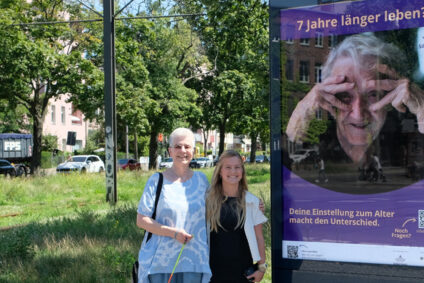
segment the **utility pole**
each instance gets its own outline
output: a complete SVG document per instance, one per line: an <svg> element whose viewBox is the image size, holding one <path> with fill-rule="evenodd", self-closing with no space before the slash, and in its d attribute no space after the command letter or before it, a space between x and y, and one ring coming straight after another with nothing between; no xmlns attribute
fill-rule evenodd
<svg viewBox="0 0 424 283"><path fill-rule="evenodd" d="M115 29L114 0L103 0L104 10L104 77L104 91L105 113L105 141L106 191L106 200L112 205L116 204L117 200L116 159L116 147L117 143L116 126L116 115L115 92Z"/></svg>
<svg viewBox="0 0 424 283"><path fill-rule="evenodd" d="M152 16L147 16L125 17L117 18L118 15L131 4L135 0L129 0L129 2L115 14L114 11L114 0L103 0L103 9L104 15L96 11L92 7L79 0L75 0L99 16L99 19L76 20L64 21L41 22L21 23L13 24L10 26L31 26L67 24L90 22L98 22L103 20L104 26L103 32L104 38L104 93L105 115L105 137L106 195L106 200L113 205L117 203L117 180L116 176L117 170L117 160L116 156L117 144L116 97L115 69L116 64L115 55L115 20L155 19L166 18L202 16L206 14L184 14L174 15ZM134 134L136 152L135 150L136 159L138 159L137 140L137 133Z"/></svg>
<svg viewBox="0 0 424 283"><path fill-rule="evenodd" d="M105 134L106 188L106 201L110 202L111 205L115 205L117 201L117 158L116 154L117 148L117 141L116 98L115 65L116 67L115 52L115 20L134 19L147 19L160 18L183 17L202 15L205 14L187 14L177 15L155 16L145 16L135 17L117 18L118 15L131 4L135 0L130 0L127 4L116 13L114 11L114 0L103 0L104 46L104 92L105 114ZM84 3L79 1L82 5L86 6Z"/></svg>

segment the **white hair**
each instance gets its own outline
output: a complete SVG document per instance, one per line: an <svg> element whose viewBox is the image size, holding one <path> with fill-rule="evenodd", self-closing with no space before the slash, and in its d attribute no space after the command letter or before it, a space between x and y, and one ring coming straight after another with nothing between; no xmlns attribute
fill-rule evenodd
<svg viewBox="0 0 424 283"><path fill-rule="evenodd" d="M177 128L170 134L169 139L169 147L173 147L175 145L174 143L174 139L177 137L190 137L192 140L192 146L194 150L195 144L195 139L194 134L190 129L186 128Z"/></svg>
<svg viewBox="0 0 424 283"><path fill-rule="evenodd" d="M407 72L405 63L406 59L403 53L399 48L392 44L384 42L372 34L364 33L366 34L359 34L347 37L335 48L331 51L323 68L323 79L327 78L331 75L332 69L338 58L345 57L351 58L353 62L359 66L371 70L375 68L377 64L385 64L392 68L397 72L403 75Z"/></svg>

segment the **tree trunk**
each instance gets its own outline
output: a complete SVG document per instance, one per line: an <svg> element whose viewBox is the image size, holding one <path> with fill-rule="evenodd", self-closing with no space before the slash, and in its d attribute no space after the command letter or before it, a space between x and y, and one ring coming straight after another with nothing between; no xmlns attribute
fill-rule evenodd
<svg viewBox="0 0 424 283"><path fill-rule="evenodd" d="M38 116L37 114L33 114L33 140L32 157L30 165L31 170L31 174L36 174L39 170L41 166L41 152L42 138L43 122L43 118Z"/></svg>
<svg viewBox="0 0 424 283"><path fill-rule="evenodd" d="M226 124L224 121L219 127L220 138L219 145L219 155L217 156L221 156L221 155L225 149L225 128Z"/></svg>
<svg viewBox="0 0 424 283"><path fill-rule="evenodd" d="M251 143L250 164L251 163L256 163L256 158L257 140L258 134L256 133L250 133Z"/></svg>
<svg viewBox="0 0 424 283"><path fill-rule="evenodd" d="M152 131L150 134L149 153L149 169L151 169L151 170L156 168L157 154L158 145L157 142L157 137L158 133L156 131Z"/></svg>
<svg viewBox="0 0 424 283"><path fill-rule="evenodd" d="M204 155L206 158L207 154L207 144L208 138L209 134L208 136L208 131L202 130L203 131L204 143Z"/></svg>
<svg viewBox="0 0 424 283"><path fill-rule="evenodd" d="M139 160L138 147L138 140L137 131L135 131L134 136L134 156L136 160Z"/></svg>

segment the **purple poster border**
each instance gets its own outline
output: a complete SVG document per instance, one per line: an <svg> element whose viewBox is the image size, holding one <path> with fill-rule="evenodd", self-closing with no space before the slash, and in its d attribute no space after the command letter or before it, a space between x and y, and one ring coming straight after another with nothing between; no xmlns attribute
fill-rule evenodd
<svg viewBox="0 0 424 283"><path fill-rule="evenodd" d="M366 245L424 247L424 181L420 181L400 189L388 192L365 195L341 193L326 189L304 180L283 166L283 241L340 243ZM415 28L424 26L424 2L420 0L390 1L378 0L374 1L363 1L347 2L285 10L280 10L281 40L288 40L315 37L317 32L325 36L332 35L354 34L368 32Z"/></svg>
<svg viewBox="0 0 424 283"><path fill-rule="evenodd" d="M424 26L424 2L420 0L386 1L387 0L374 0L370 1L360 1L336 3L318 6L314 6L292 9L280 10L281 30L281 40L289 40L303 38L314 38L317 32L321 33L325 36L331 35L352 34L377 31L414 28Z"/></svg>

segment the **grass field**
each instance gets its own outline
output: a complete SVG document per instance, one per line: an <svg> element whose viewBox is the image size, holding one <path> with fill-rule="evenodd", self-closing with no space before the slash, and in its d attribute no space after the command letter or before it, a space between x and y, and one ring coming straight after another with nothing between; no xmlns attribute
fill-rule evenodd
<svg viewBox="0 0 424 283"><path fill-rule="evenodd" d="M104 175L96 174L74 175L57 175L45 177L21 178L12 179L0 177L0 282L129 282L131 277L131 267L137 256L144 232L135 226L136 207L147 179L153 172L118 172L118 204L112 208L105 200L105 182ZM270 220L270 178L269 165L247 165L249 190L264 200L266 207L266 215ZM263 226L267 247L267 263L271 265L271 236L270 221ZM271 269L269 268L262 282L271 282ZM202 170L210 179L214 168Z"/></svg>

